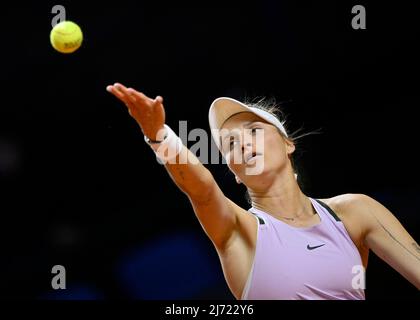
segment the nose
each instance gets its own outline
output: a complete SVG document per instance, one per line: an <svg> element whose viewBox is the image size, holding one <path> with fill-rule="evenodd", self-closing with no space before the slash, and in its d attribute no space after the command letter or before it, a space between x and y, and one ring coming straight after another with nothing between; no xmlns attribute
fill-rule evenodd
<svg viewBox="0 0 420 320"><path fill-rule="evenodd" d="M252 147L252 143L250 142L246 142L248 143L242 144L242 152L244 152L246 147Z"/></svg>
<svg viewBox="0 0 420 320"><path fill-rule="evenodd" d="M252 146L252 143L251 142L247 142L247 143L242 144L242 149L246 148L244 147L248 147Z"/></svg>

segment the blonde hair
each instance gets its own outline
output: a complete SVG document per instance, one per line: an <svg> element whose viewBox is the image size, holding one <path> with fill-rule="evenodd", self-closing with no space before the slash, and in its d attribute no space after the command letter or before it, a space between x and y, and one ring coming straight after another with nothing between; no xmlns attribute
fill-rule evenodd
<svg viewBox="0 0 420 320"><path fill-rule="evenodd" d="M321 133L319 129L311 132L301 133L305 128L302 127L291 133L289 131L287 127L287 117L281 109L281 103L277 103L274 98L268 98L264 97L262 98L258 98L250 100L246 99L244 103L248 106L260 109L265 111L271 114L277 118L283 125L289 137L284 137L293 143L296 144L298 140L308 135L317 134ZM278 131L284 136L280 130Z"/></svg>

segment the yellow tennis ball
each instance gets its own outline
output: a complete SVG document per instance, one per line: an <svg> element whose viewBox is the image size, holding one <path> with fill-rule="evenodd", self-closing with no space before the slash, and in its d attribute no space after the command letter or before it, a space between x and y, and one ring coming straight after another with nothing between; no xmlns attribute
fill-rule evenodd
<svg viewBox="0 0 420 320"><path fill-rule="evenodd" d="M83 40L83 36L82 32L80 28L76 23L69 21L63 21L53 26L55 27L51 30L50 37L50 41L54 49L62 53L71 53L77 50L81 45Z"/></svg>

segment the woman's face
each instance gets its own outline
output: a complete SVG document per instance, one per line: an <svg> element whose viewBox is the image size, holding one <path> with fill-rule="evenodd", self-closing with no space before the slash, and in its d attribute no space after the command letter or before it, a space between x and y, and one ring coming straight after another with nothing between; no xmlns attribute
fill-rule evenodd
<svg viewBox="0 0 420 320"><path fill-rule="evenodd" d="M294 144L282 136L276 127L268 123L256 115L250 112L245 112L236 114L227 120L223 125L220 133L222 154L225 158L230 169L236 176L241 181L248 186L253 183L258 176L270 174L276 174L291 164L289 156L295 149Z"/></svg>

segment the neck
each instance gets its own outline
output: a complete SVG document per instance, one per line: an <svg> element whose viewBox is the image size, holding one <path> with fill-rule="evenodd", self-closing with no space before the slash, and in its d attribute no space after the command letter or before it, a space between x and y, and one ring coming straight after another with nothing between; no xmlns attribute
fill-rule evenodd
<svg viewBox="0 0 420 320"><path fill-rule="evenodd" d="M276 217L292 220L302 218L313 215L313 208L310 200L300 189L293 172L289 171L290 172L277 173L273 179L271 179L270 184L260 188L247 188L252 201L252 206L258 209L266 212Z"/></svg>

